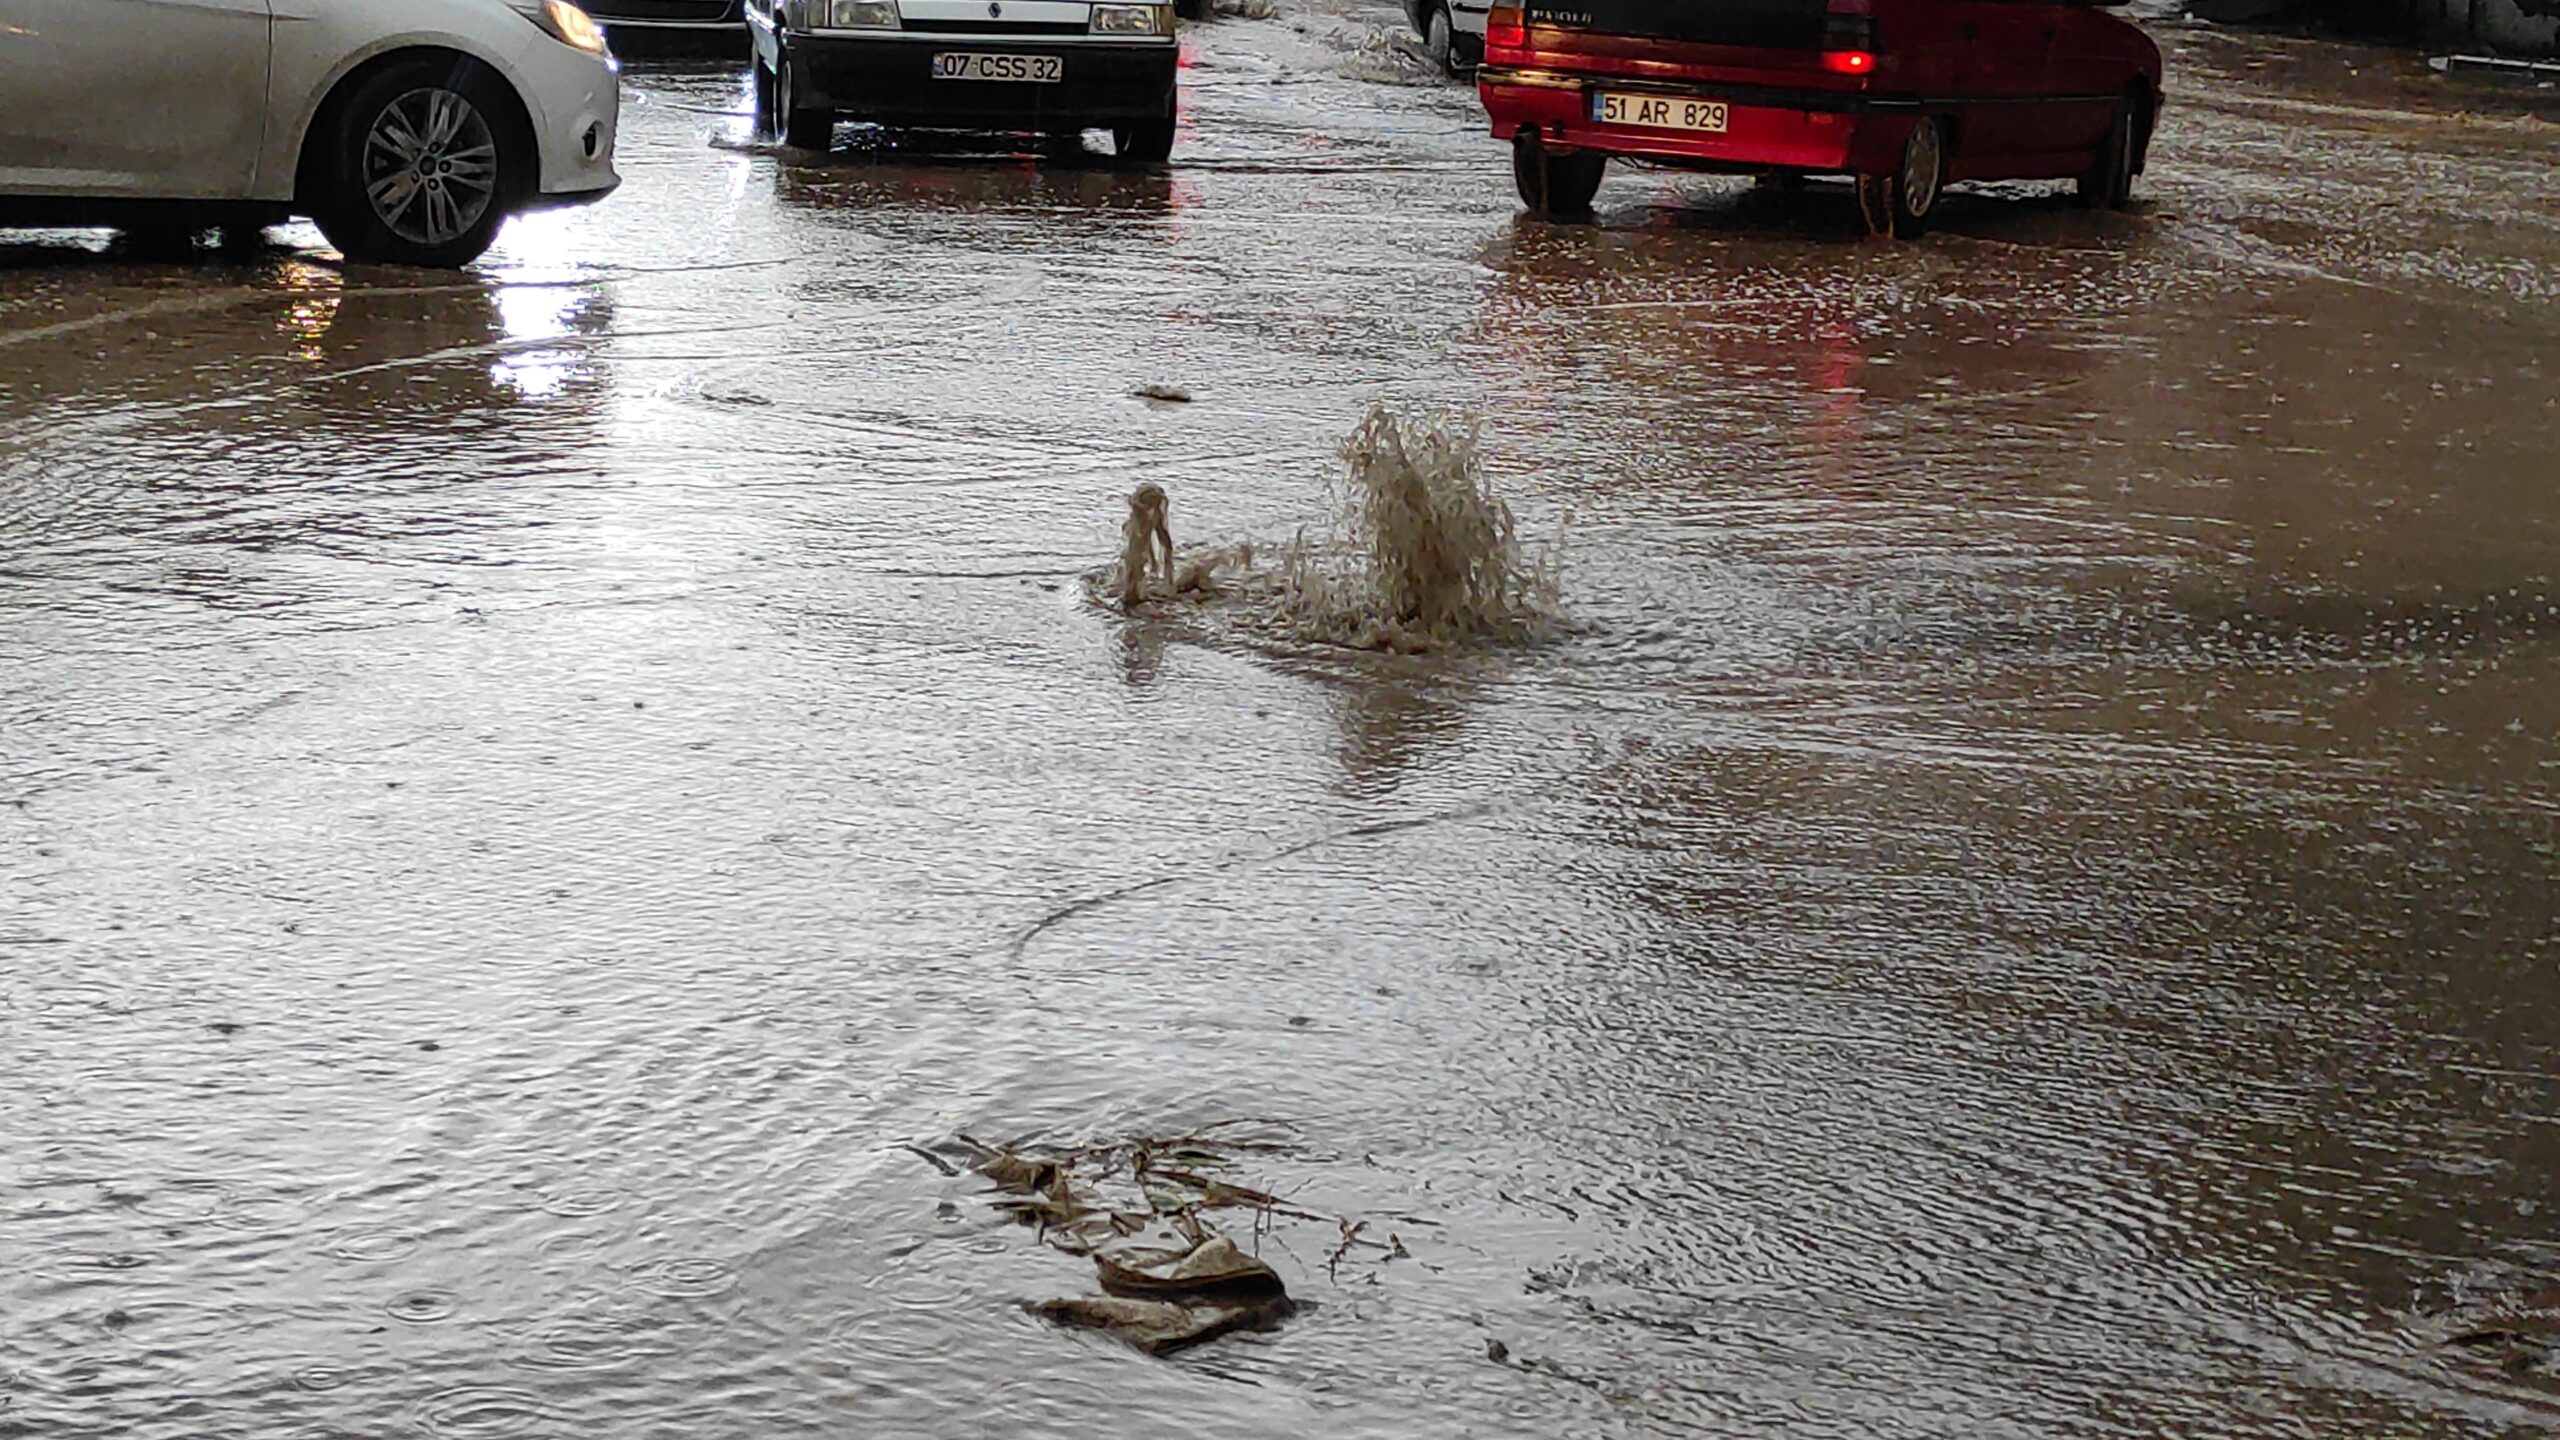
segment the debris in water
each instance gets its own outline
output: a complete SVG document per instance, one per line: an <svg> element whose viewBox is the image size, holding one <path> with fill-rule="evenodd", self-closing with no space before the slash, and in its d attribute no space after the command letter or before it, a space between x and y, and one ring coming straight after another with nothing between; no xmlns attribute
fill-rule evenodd
<svg viewBox="0 0 2560 1440"><path fill-rule="evenodd" d="M1276 0L1212 0L1211 11L1220 17L1260 20L1275 19L1281 12Z"/></svg>
<svg viewBox="0 0 2560 1440"><path fill-rule="evenodd" d="M1059 1323L1106 1330L1148 1354L1163 1354L1244 1328L1265 1326L1286 1315L1285 1304L1187 1305L1164 1301L1101 1296L1084 1296L1049 1300L1029 1306L1032 1313Z"/></svg>
<svg viewBox="0 0 2560 1440"><path fill-rule="evenodd" d="M1215 1176L1242 1152L1277 1148L1271 1144L1206 1133L1064 1149L988 1146L961 1135L972 1156L969 1167L997 1185L993 1204L1036 1226L1041 1244L1093 1261L1099 1294L1033 1303L1031 1312L1059 1323L1104 1330L1149 1353L1160 1354L1243 1328L1273 1325L1296 1311L1283 1277L1258 1252L1283 1222L1311 1222L1353 1236L1364 1226L1299 1210L1271 1193ZM1218 1210L1247 1212L1251 1249L1203 1218Z"/></svg>
<svg viewBox="0 0 2560 1440"><path fill-rule="evenodd" d="M1140 388L1133 393L1139 398L1155 402L1177 404L1191 403L1193 396L1186 390L1169 384L1151 383Z"/></svg>
<svg viewBox="0 0 2560 1440"><path fill-rule="evenodd" d="M1141 1299L1226 1298L1251 1301L1285 1296L1285 1286L1268 1264L1242 1253L1230 1238L1214 1234L1187 1249L1154 1249L1132 1246L1094 1255L1102 1287L1110 1294Z"/></svg>
<svg viewBox="0 0 2560 1440"><path fill-rule="evenodd" d="M2451 1329L2442 1336L2442 1346L2467 1358L2518 1375L2560 1369L2560 1287L2525 1294L2504 1296L2486 1305L2476 1305L2449 1317Z"/></svg>

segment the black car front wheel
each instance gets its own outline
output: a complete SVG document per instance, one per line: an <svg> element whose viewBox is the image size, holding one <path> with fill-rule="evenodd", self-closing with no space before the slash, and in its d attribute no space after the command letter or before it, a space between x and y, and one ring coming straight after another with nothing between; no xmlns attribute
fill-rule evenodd
<svg viewBox="0 0 2560 1440"><path fill-rule="evenodd" d="M835 117L831 109L806 106L796 78L793 58L786 47L779 51L773 84L775 121L779 138L787 145L800 149L825 150L832 145Z"/></svg>
<svg viewBox="0 0 2560 1440"><path fill-rule="evenodd" d="M1120 159L1139 164L1162 164L1170 159L1178 121L1173 113L1169 113L1160 118L1116 123L1112 128L1113 154Z"/></svg>
<svg viewBox="0 0 2560 1440"><path fill-rule="evenodd" d="M752 59L752 111L754 134L759 140L776 138L778 132L778 111L777 80L773 71L765 62L760 51Z"/></svg>
<svg viewBox="0 0 2560 1440"><path fill-rule="evenodd" d="M353 261L456 269L484 254L508 217L537 186L531 139L521 133L513 97L495 75L473 62L413 62L394 66L364 81L335 112L335 124L321 137L323 170L312 203L314 218L333 245Z"/></svg>

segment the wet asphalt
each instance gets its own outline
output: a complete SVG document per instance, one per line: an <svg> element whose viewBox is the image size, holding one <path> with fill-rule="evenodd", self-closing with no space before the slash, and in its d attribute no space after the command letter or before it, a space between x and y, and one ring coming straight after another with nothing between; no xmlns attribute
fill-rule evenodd
<svg viewBox="0 0 2560 1440"><path fill-rule="evenodd" d="M0 238L0 1437L1491 1435L2493 1437L2560 1424L2560 1375L2526 1319L2501 1349L2443 1343L2560 1285L2560 594L2560 167L2532 101L2444 88L2408 56L2162 23L2172 105L2133 212L2095 216L2036 186L1957 193L1925 243L1869 243L1845 194L1626 171L1584 226L1525 219L1471 96L1400 59L1388 9L1195 26L1175 164L1156 172L857 134L826 158L755 145L735 61L654 54L629 64L620 196L520 223L462 275L345 268L305 229L171 264L82 233ZM1084 600L1134 484L1163 486L1180 540L1281 542L1331 514L1341 440L1371 404L1481 417L1488 475L1558 566L1563 627L1541 642L1395 657L1115 615ZM959 1135L1084 1143L1243 1121L1272 1141L1238 1176L1406 1253L1283 1225L1266 1250L1305 1308L1284 1327L1153 1360L1024 1313L1087 1276L918 1155Z"/></svg>

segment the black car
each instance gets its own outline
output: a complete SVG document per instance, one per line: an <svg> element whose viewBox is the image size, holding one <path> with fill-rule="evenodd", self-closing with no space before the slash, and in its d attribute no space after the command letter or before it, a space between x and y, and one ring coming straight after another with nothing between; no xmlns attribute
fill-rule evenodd
<svg viewBox="0 0 2560 1440"><path fill-rule="evenodd" d="M1109 129L1117 155L1136 162L1163 162L1176 134L1178 53L1171 0L746 0L760 129L796 147L824 149L839 117L902 128L1042 132L1057 138L1079 137L1084 129Z"/></svg>

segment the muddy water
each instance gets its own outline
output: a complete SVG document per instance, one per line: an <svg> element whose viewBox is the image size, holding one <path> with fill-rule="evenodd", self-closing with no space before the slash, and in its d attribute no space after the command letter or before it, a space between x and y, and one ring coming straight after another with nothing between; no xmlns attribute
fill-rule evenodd
<svg viewBox="0 0 2560 1440"><path fill-rule="evenodd" d="M1925 246L1865 246L1845 197L1791 201L1684 176L1618 175L1592 228L1522 223L1465 93L1349 78L1385 12L1217 24L1197 33L1182 164L1158 177L939 154L808 163L714 143L740 87L708 66L636 67L623 197L525 224L467 277L347 272L290 243L243 265L131 264L79 236L10 241L0 306L0 1436L1085 1435L2489 1436L2560 1424L2560 1380L2453 1362L2429 1345L2436 1311L2560 1279L2555 429L2560 190L2547 127L2464 119L2393 78L2306 82L2289 45L2174 33L2177 109L2136 214L2091 219L2048 197L1960 196ZM1285 535L1317 515L1336 445L1370 402L1481 406L1489 471L1530 535L1562 535L1567 635L1501 654L1365 659L1206 645L1081 603L1135 482L1165 486L1184 542ZM1410 1263L1275 1256L1311 1309L1285 1329L1154 1362L1021 1313L1080 1279L901 1142L1172 1131L1239 1116L1297 1127L1257 1182L1396 1228Z"/></svg>

